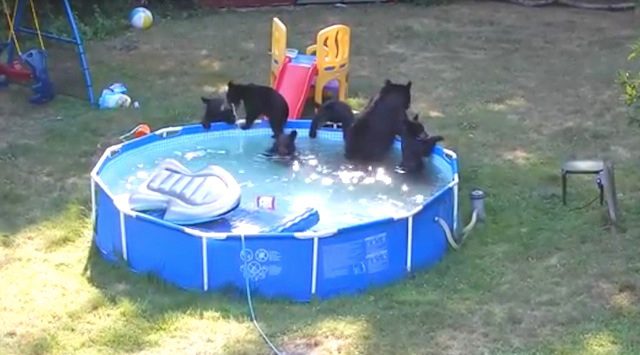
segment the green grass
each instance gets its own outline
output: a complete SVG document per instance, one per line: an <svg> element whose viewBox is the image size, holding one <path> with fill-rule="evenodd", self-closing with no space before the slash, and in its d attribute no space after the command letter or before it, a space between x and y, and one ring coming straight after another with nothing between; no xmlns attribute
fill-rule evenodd
<svg viewBox="0 0 640 355"><path fill-rule="evenodd" d="M467 194L476 185L487 191L487 222L474 232L459 252L451 252L436 268L416 273L404 281L357 296L301 305L280 301L254 300L260 323L275 343L292 354L640 354L640 222L640 185L638 129L628 126L615 81L617 67L624 65L629 43L635 39L632 13L604 13L555 8L533 10L499 3L468 3L430 8L403 6L310 7L210 14L185 20L158 21L153 29L89 44L88 49L98 85L122 79L143 108L111 111L90 110L84 102L62 96L44 108L26 104L27 90L16 86L0 95L0 354L176 354L268 354L268 349L248 319L245 300L228 291L203 295L181 291L154 278L131 273L124 267L104 262L91 247L88 173L103 148L142 120L154 128L197 121L203 110L199 97L222 87L229 80L267 82L270 17L277 15L289 26L290 47L304 48L321 28L341 20L352 27L351 103L362 106L386 79L414 82L412 110L420 113L430 131L445 136L445 145L460 154L462 213L468 211ZM559 168L562 159L571 156L608 156L616 162L616 178L626 231L613 234L605 227L604 210L594 205L581 210L571 210L595 196L595 185L587 178L570 177L570 207L561 206Z"/></svg>

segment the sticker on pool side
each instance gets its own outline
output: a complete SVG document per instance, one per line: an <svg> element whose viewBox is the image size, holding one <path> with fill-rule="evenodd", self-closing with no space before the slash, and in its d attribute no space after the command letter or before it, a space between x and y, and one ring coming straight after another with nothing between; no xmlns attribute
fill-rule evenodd
<svg viewBox="0 0 640 355"><path fill-rule="evenodd" d="M257 204L258 208L273 210L275 209L275 196L258 196L257 199Z"/></svg>

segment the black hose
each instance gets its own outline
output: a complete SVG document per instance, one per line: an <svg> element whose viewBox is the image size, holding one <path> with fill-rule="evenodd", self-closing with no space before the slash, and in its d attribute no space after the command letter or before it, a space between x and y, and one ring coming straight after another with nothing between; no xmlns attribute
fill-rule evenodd
<svg viewBox="0 0 640 355"><path fill-rule="evenodd" d="M592 200L584 205L583 206L570 209L569 211L576 211L584 209L588 207L594 203L595 201L599 199L599 195Z"/></svg>

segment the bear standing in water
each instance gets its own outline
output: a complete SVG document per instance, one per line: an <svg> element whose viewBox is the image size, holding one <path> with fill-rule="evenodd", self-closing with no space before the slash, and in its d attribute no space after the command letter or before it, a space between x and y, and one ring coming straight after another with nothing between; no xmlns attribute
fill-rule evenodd
<svg viewBox="0 0 640 355"><path fill-rule="evenodd" d="M376 97L350 128L346 130L345 139L345 156L347 160L366 162L374 162L382 160L391 149L397 135L401 135L405 127L403 122L408 120L406 111L411 105L411 80L406 85L393 83L387 79Z"/></svg>
<svg viewBox="0 0 640 355"><path fill-rule="evenodd" d="M288 134L282 133L277 136L271 147L264 155L268 157L274 157L272 156L283 157L290 157L294 155L296 151L295 141L297 137L297 130L293 130Z"/></svg>

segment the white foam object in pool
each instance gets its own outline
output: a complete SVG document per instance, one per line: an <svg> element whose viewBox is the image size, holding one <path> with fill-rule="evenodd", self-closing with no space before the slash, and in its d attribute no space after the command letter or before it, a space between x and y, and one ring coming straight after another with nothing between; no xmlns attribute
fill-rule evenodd
<svg viewBox="0 0 640 355"><path fill-rule="evenodd" d="M150 210L165 209L163 220L179 224L195 224L214 220L237 208L240 202L241 194L240 186L231 174L219 166L211 165L197 172L192 172L174 159L169 159L162 162L154 173L140 186L138 190L129 196L129 204L132 210Z"/></svg>

